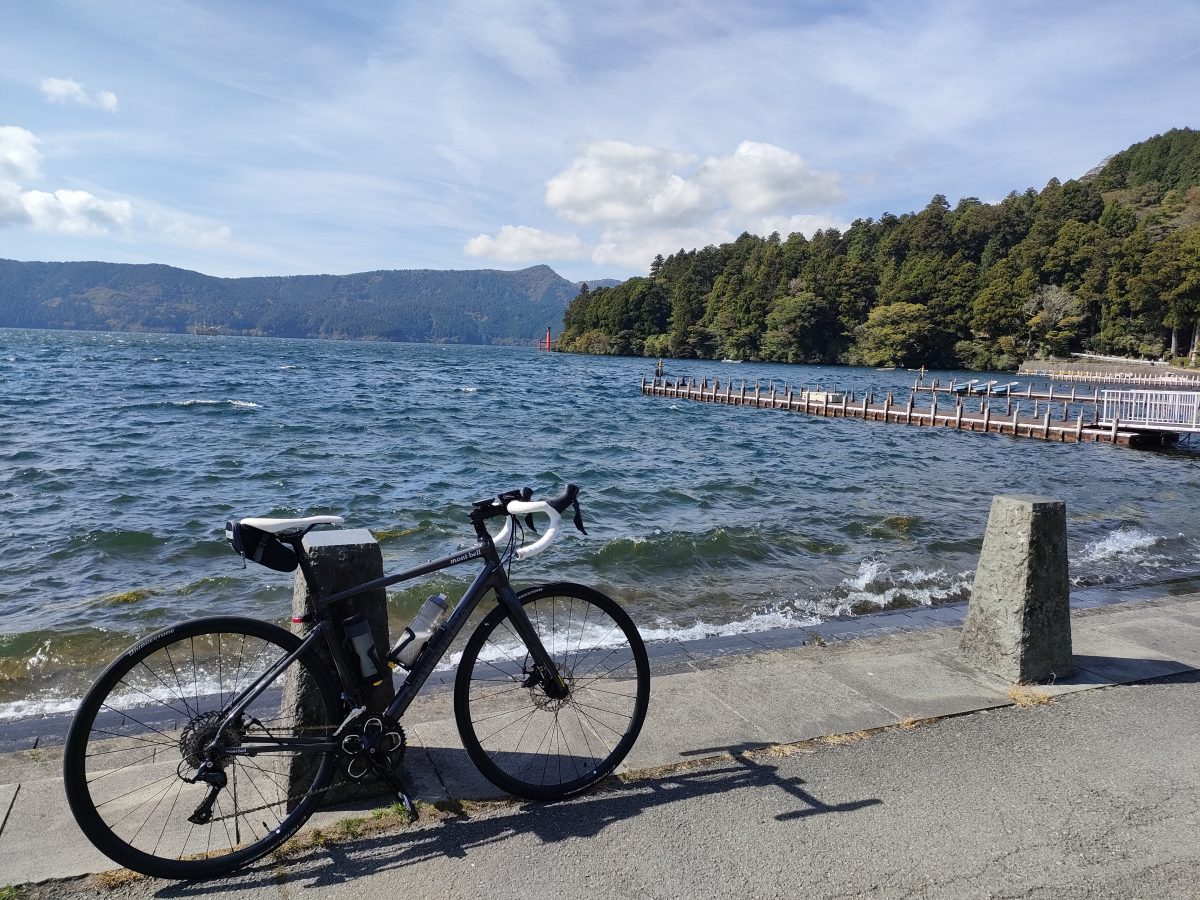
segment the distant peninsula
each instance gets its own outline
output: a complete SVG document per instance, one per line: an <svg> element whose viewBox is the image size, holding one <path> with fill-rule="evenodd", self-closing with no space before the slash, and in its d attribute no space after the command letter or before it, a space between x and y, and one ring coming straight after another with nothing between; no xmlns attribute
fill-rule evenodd
<svg viewBox="0 0 1200 900"><path fill-rule="evenodd" d="M473 344L529 344L543 336L548 327L558 334L567 304L579 293L581 285L564 279L545 264L516 271L387 270L345 275L308 275L244 278L219 278L164 265L141 265L95 262L26 262L0 259L0 327L209 334ZM601 279L590 284L601 287L617 285L618 281Z"/></svg>

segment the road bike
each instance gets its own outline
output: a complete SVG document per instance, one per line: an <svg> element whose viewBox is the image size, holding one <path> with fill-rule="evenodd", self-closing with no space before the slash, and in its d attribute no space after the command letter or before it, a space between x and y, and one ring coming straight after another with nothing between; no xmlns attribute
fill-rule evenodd
<svg viewBox="0 0 1200 900"><path fill-rule="evenodd" d="M93 845L122 866L159 878L192 879L220 876L267 854L297 832L337 782L377 779L415 817L401 773L405 740L401 718L475 610L492 594L496 601L462 646L454 679L453 708L462 746L483 775L503 790L523 798L554 801L583 791L612 773L630 751L642 727L649 700L649 664L643 642L630 616L610 597L583 584L551 583L516 591L508 580L512 563L542 551L557 538L563 513L573 508L575 527L584 532L576 485L555 499L534 500L528 488L474 503L469 516L478 540L469 549L323 597L303 538L316 526L342 524L337 515L287 519L246 518L227 523L227 539L244 558L283 572L300 568L313 601L303 637L268 622L233 616L202 618L167 627L136 642L102 672L76 712L64 749L64 781L71 812ZM339 616L339 601L475 560L482 568L450 612L443 596L432 596L386 654L373 645L361 616ZM370 711L364 698L372 685L390 679L394 667L408 670L385 711ZM532 544L523 544L534 514L546 514L550 524ZM493 538L486 524L504 517L503 529Z"/></svg>

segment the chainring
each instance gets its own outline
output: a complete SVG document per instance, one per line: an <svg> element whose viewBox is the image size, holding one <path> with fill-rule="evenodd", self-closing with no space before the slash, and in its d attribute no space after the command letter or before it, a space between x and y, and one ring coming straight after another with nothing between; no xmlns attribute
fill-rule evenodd
<svg viewBox="0 0 1200 900"><path fill-rule="evenodd" d="M395 720L383 715L371 714L352 724L339 745L347 777L356 782L371 778L377 766L384 766L399 773L406 748L406 736L403 727Z"/></svg>

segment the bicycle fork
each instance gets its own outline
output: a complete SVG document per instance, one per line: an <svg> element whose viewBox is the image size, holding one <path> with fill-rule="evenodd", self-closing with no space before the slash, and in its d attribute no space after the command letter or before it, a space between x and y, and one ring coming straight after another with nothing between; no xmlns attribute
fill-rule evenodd
<svg viewBox="0 0 1200 900"><path fill-rule="evenodd" d="M508 583L496 586L496 593L500 602L508 610L511 621L534 663L533 671L526 673L527 677L522 686L526 687L541 686L550 699L558 701L566 699L570 694L570 686L564 678L543 644L518 597Z"/></svg>

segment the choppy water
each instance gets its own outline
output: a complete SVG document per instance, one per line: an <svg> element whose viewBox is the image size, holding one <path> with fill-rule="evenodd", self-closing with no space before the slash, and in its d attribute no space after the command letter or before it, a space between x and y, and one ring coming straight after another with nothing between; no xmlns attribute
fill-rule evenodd
<svg viewBox="0 0 1200 900"><path fill-rule="evenodd" d="M0 585L0 718L70 707L101 666L138 635L190 615L237 612L282 621L290 611L291 577L252 566L244 570L223 540L223 522L233 516L336 513L379 537L389 569L415 564L472 542L465 514L472 500L525 483L549 494L569 480L580 483L590 538L570 536L513 572L518 583L560 578L594 583L622 598L650 639L684 638L776 627L887 607L965 599L993 493L1038 492L1067 500L1073 581L1080 586L1162 581L1200 572L1200 455L1187 450L1149 452L1104 445L1065 445L641 397L639 384L651 361L544 354L525 349L0 330L0 501L4 570ZM669 374L758 378L858 390L908 386L912 373L839 368L668 361ZM470 573L460 568L390 597L398 623L433 589L462 589Z"/></svg>

